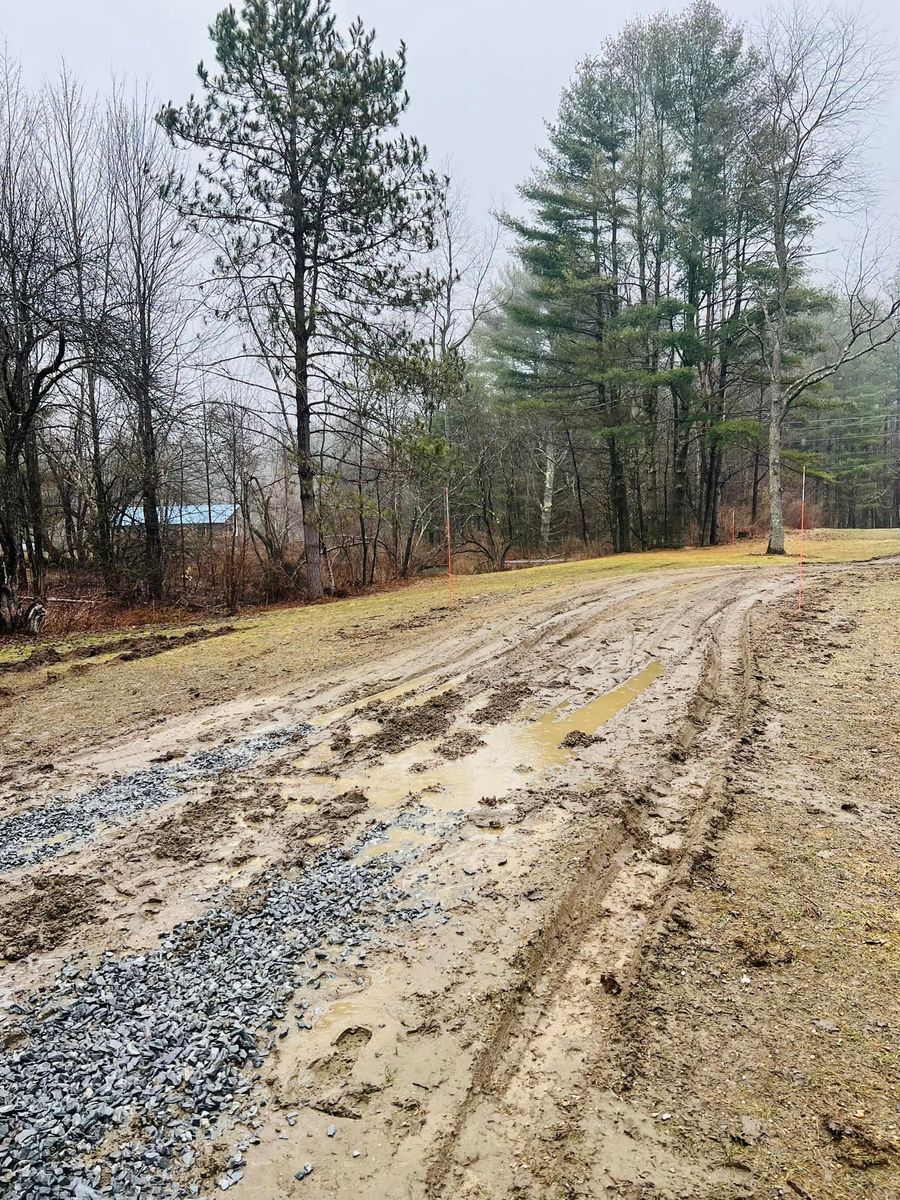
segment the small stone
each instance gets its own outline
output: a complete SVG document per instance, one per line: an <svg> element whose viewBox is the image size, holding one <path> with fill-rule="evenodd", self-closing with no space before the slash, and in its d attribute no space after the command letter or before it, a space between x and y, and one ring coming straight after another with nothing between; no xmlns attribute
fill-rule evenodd
<svg viewBox="0 0 900 1200"><path fill-rule="evenodd" d="M309 1176L313 1172L314 1168L313 1164L307 1162L299 1171L295 1173L294 1178L297 1180L302 1180Z"/></svg>
<svg viewBox="0 0 900 1200"><path fill-rule="evenodd" d="M759 1142L765 1135L764 1127L758 1119L745 1114L740 1117L736 1125L732 1126L729 1131L731 1139L737 1143L746 1146L751 1146Z"/></svg>
<svg viewBox="0 0 900 1200"><path fill-rule="evenodd" d="M326 1135L330 1138L336 1137L337 1129L336 1125L332 1124L327 1127L326 1131Z"/></svg>
<svg viewBox="0 0 900 1200"><path fill-rule="evenodd" d="M813 1027L821 1032L831 1034L840 1032L840 1027L832 1021L823 1019L813 1021Z"/></svg>

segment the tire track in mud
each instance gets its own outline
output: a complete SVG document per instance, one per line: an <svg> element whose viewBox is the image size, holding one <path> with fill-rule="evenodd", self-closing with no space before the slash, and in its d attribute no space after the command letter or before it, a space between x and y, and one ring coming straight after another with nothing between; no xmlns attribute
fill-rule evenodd
<svg viewBox="0 0 900 1200"><path fill-rule="evenodd" d="M598 587L577 599L555 596L542 610L547 615L530 625L527 636L504 632L500 621L484 635L483 644L452 664L467 680L461 694L466 703L510 674L510 663L540 691L548 676L564 679L563 705L582 705L586 691L597 692L597 678L630 673L649 656L665 655L666 671L648 709L677 716L688 706L684 727L651 751L642 741L626 741L621 734L639 730L636 711L631 710L629 724L612 726L609 747L612 768L623 767L625 800L617 814L584 825L574 857L570 834L562 861L575 873L533 939L518 952L513 963L516 980L509 992L500 994L466 1092L428 1158L428 1194L443 1195L459 1147L482 1104L497 1104L521 1074L513 1059L537 1044L547 1023L541 1011L562 1011L587 950L611 958L610 947L620 945L604 933L610 897L655 853L654 838L665 837L667 819L707 808L713 794L697 796L707 759L694 760L695 743L723 725L731 713L722 658L714 649L729 633L728 610L741 606L746 573L704 574L692 579L680 578L670 606L666 605L673 581ZM667 879L678 873L678 855L651 863L659 889L641 922L646 934L663 913ZM648 798L636 783L655 766L667 778L678 802L655 817L647 811L659 798ZM630 954L610 964L608 985L626 997L631 986L634 942L630 926L620 930ZM592 1030L598 1028L597 1013L610 1015L614 997L604 989L589 1013L576 1016ZM674 763L668 756L683 728L683 760ZM751 596L761 596L778 588L758 582ZM498 642L515 642L498 653ZM725 614L725 629L715 628ZM690 685L690 698L680 695Z"/></svg>
<svg viewBox="0 0 900 1200"><path fill-rule="evenodd" d="M513 656L522 663L523 677L537 684L538 691L548 677L571 676L585 661L584 655L605 660L604 673L615 677L631 670L649 655L660 654L659 648L685 620L682 604L676 604L670 617L655 624L649 637L635 638L627 633L633 618L643 619L671 591L671 582L642 581L636 586L630 579L621 586L603 582L572 605L566 597L555 596L544 605L545 617L533 624L529 635L501 654L487 658L487 649L473 651L479 659L467 672L455 676L468 696L489 695L493 680ZM693 633L703 621L707 599L713 597L718 610L723 579L704 575L678 581L681 601L687 593L694 597L693 612L687 623ZM61 843L49 848L61 865L77 869L79 878L94 877L102 866L105 839L94 849L89 841L78 852ZM177 836L179 827L184 829L185 853L179 857L188 860L194 810L205 803L205 791L194 789L173 812L169 837ZM696 653L692 636L687 636L683 653L668 657L670 670ZM580 702L578 698L591 683L590 675L569 688L564 701ZM101 915L85 907L77 924L103 919ZM137 807L131 821L136 829L146 825L142 807ZM437 681L416 691L418 699L426 698L439 685ZM202 839L197 841L196 857L210 854L210 847ZM53 821L54 830L64 810L43 809ZM26 867L19 882L26 884L35 874L35 869ZM129 867L123 880L126 895L131 889L128 880L136 870ZM357 712L372 701L362 698L350 707ZM163 768L153 767L144 774L155 779ZM60 934L51 940L51 947L66 933L63 920ZM486 641L495 646L496 639L489 630ZM556 651L565 645L566 656L561 660ZM200 752L201 757L220 753L213 750ZM351 762L340 762L341 770L351 766ZM152 835L148 844L150 850L155 843ZM556 635L547 638L551 627ZM166 912L159 914L165 923Z"/></svg>
<svg viewBox="0 0 900 1200"><path fill-rule="evenodd" d="M618 860L632 844L625 822L612 823L599 845L586 855L586 861L534 942L519 955L513 965L518 975L516 985L503 991L498 1013L474 1062L470 1086L450 1125L437 1140L426 1179L428 1195L438 1195L451 1166L453 1151L459 1142L466 1122L483 1096L501 1086L506 1057L513 1041L520 1033L535 998L539 982L551 972L564 972L576 951L575 939L596 919L596 909L617 868Z"/></svg>
<svg viewBox="0 0 900 1200"><path fill-rule="evenodd" d="M500 673L509 658L521 660L523 669L533 676L541 659L551 659L554 650L596 629L597 625L633 613L636 607L649 604L672 590L671 579L665 583L628 580L602 581L577 597L555 595L538 606L536 611L513 619L517 626L527 626L526 633L517 632L514 644L502 650L496 643L511 640L508 623L499 618L486 624L478 636L467 636L462 644L466 649L452 657L452 668L447 665L454 650L453 641L439 649L441 657L423 669L422 650L415 651L415 668L407 675L394 676L386 689L380 683L353 701L352 706L357 708L379 698L386 691L395 692L407 685L413 685L407 695L421 694L444 684L449 678L461 680L482 671L491 674ZM610 595L620 583L624 583L625 595ZM416 680L431 678L426 687L415 687ZM694 577L678 580L679 585L694 583ZM557 633L552 633L560 624L564 628ZM554 671L562 665L555 662Z"/></svg>
<svg viewBox="0 0 900 1200"><path fill-rule="evenodd" d="M462 1164L479 1160L478 1145L493 1142L486 1195L500 1195L513 1184L513 1174L502 1174L518 1158L526 1159L535 1139L534 1123L553 1128L553 1140L559 1148L544 1181L557 1184L566 1174L563 1162L579 1122L570 1116L572 1088L581 1080L605 1074L619 1016L639 976L648 949L671 914L674 894L700 855L721 810L724 780L719 770L747 726L755 692L754 667L747 629L747 613L760 596L747 603L728 595L697 623L696 631L709 631L699 679L669 748L669 796L677 799L663 819L654 821L633 798L568 889L536 940L536 951L521 964L519 978L498 1021L492 1024L478 1053L470 1085L448 1129L434 1143L426 1178L429 1197L444 1197L463 1174L478 1190L478 1170L462 1171ZM738 694L723 677L723 632L711 629L717 618L738 607ZM644 901L645 910L636 933L620 908L617 928L616 911L631 896ZM585 1046L599 1038L604 1048L588 1062L572 1052L574 1042ZM683 611L654 629L654 642L663 643L674 625L683 624ZM687 826L675 852L662 845L664 830ZM584 992L585 972L594 977L593 995L587 1008L572 997ZM724 751L715 751L723 726L734 725ZM708 744L694 763L691 756L703 738ZM653 886L642 889L638 879L648 873ZM497 1138L508 1143L497 1154ZM540 1094L551 1078L550 1095Z"/></svg>
<svg viewBox="0 0 900 1200"><path fill-rule="evenodd" d="M684 612L677 608L672 616L657 624L649 636L626 643L629 636L627 625L620 638L616 638L616 622L627 622L671 592L672 582L648 584L611 601L609 581L595 589L595 593L578 600L574 605L558 597L547 607L553 611L537 623L522 617L518 623L529 622L529 633L516 639L515 646L498 652L492 632L486 639L487 645L470 650L471 663L455 661L453 673L435 674L425 685L412 688L404 699L425 697L452 682L453 687L463 691L468 699L492 687L491 678L498 675L507 680L527 677L539 691L542 684L553 688L555 679L584 667L582 641L588 639L587 651L594 657L608 659L611 651L615 652L614 662L605 664L605 673L613 677L631 674L641 665L642 657L659 657L661 644L671 638L679 626L691 629L682 652L670 657L667 666L677 666L696 651L692 641L697 628L728 606L730 599L719 600L723 584L742 581L739 572L711 580L708 574L678 580L679 588L703 588L698 603L714 598L716 612L698 617L695 627L684 622ZM356 702L357 709L376 700L384 693L374 692ZM510 658L517 661L518 675L509 674ZM412 681L425 677L420 662ZM397 680L388 691L395 692L405 684ZM561 659L556 652L563 646L569 653ZM605 634L597 644L597 635L601 631ZM582 688L575 687L573 699Z"/></svg>

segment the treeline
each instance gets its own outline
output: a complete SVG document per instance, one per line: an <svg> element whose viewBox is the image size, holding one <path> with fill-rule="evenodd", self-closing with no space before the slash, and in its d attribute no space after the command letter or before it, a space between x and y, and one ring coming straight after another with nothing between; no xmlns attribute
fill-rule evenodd
<svg viewBox="0 0 900 1200"><path fill-rule="evenodd" d="M605 458L608 528L616 550L720 540L724 507L749 505L751 523L761 514L760 488L766 484L771 515L771 551L783 552L782 471L801 464L840 479L857 447L875 455L853 481L853 500L831 493L835 514L846 505L856 521L896 523L897 385L884 355L874 390L854 396L849 364L892 341L898 325L892 263L874 263L864 252L842 277L843 291L815 290L808 267L818 220L859 194L857 144L881 75L879 55L854 22L799 9L771 13L758 42L750 45L716 6L700 1L684 12L633 24L582 65L565 93L536 174L521 190L531 216L506 220L515 235L521 269L512 279L491 342L500 388L542 404L548 416L546 450L549 490L554 459L575 461L571 443L588 441Z"/></svg>
<svg viewBox="0 0 900 1200"><path fill-rule="evenodd" d="M829 288L811 268L823 218L861 198L859 146L886 76L881 51L853 19L796 8L776 11L752 41L709 2L633 24L578 67L522 195L521 213L501 217L513 258L500 270L496 231L480 232L451 182L431 171L423 145L403 131L405 55L385 56L360 21L341 33L326 0L254 0L219 14L211 30L216 66L201 67L198 97L162 108L121 88L95 103L68 74L29 93L14 62L4 63L0 116L0 630L40 626L48 591L207 606L336 593L441 565L447 496L457 554L494 569L520 558L708 543L766 521L773 554L782 552L798 471L807 468L815 518L833 525L895 526L900 512L900 367L894 258L869 230Z"/></svg>

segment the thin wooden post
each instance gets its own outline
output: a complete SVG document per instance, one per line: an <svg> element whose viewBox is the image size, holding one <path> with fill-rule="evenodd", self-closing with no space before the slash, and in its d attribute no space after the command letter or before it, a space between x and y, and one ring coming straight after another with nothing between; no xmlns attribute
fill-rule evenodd
<svg viewBox="0 0 900 1200"><path fill-rule="evenodd" d="M798 611L803 610L804 596L804 563L805 541L805 525L806 467L804 464L802 477L801 500L800 539L800 550L798 572Z"/></svg>
<svg viewBox="0 0 900 1200"><path fill-rule="evenodd" d="M445 487L444 491L445 495L445 527L447 551L448 571L448 604L451 609L454 605L452 537L450 510L449 488Z"/></svg>

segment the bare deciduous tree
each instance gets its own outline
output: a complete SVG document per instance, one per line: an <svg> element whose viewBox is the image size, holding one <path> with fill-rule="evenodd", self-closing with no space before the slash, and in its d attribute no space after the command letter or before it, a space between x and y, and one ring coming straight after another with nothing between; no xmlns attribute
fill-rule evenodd
<svg viewBox="0 0 900 1200"><path fill-rule="evenodd" d="M159 429L170 421L190 323L189 285L192 238L178 214L161 195L160 184L172 171L172 152L153 118L153 107L145 93L128 98L118 89L110 101L107 117L106 170L114 206L115 234L111 265L115 320L110 326L106 354L113 377L129 401L134 416L140 465L140 485L148 588L153 600L162 599L164 580Z"/></svg>
<svg viewBox="0 0 900 1200"><path fill-rule="evenodd" d="M70 368L71 288L72 263L65 254L58 213L43 168L41 149L41 112L39 104L23 91L19 69L4 58L0 65L0 554L0 632L26 625L34 627L40 617L21 608L20 593L24 570L23 544L28 536L32 578L36 592L43 586L44 545L36 441L40 412L59 381Z"/></svg>
<svg viewBox="0 0 900 1200"><path fill-rule="evenodd" d="M869 272L861 270L846 292L850 316L850 336L815 369L798 377L788 362L791 290L798 287L807 265L816 218L847 208L859 197L862 172L859 149L887 78L885 52L856 11L816 10L801 2L769 11L759 41L762 69L747 143L756 169L759 200L772 265L761 302L765 318L764 354L769 383L769 438L770 554L785 554L782 496L782 441L784 420L792 404L805 389L835 373L844 362L868 351L896 334L896 302L871 293Z"/></svg>

